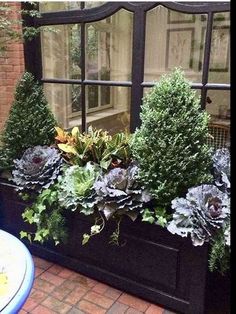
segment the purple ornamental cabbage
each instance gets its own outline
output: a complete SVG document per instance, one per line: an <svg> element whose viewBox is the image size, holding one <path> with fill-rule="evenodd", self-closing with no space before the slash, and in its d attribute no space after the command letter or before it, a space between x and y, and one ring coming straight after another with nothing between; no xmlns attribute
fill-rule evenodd
<svg viewBox="0 0 236 314"><path fill-rule="evenodd" d="M223 192L227 192L229 195L230 193L230 153L228 149L226 148L220 148L222 149L217 149L213 157L213 169L215 181L215 183L219 189L220 188Z"/></svg>
<svg viewBox="0 0 236 314"><path fill-rule="evenodd" d="M229 221L230 209L230 201L228 195L222 192L214 185L209 185L205 184L200 186L191 188L188 191L186 198L175 198L172 202L172 209L174 210L173 219L166 228L172 233L180 235L180 236L185 237L190 234L194 246L203 245L204 242L209 240L216 230L222 227Z"/></svg>
<svg viewBox="0 0 236 314"><path fill-rule="evenodd" d="M124 214L128 215L132 220L135 220L139 211L143 208L143 205L151 200L151 198L147 191L137 182L138 166L133 165L126 169L120 168L116 168L112 169L109 173L103 176L100 176L93 186L95 190L100 201L97 203L98 210L102 211L108 220L112 215L117 214L119 215Z"/></svg>
<svg viewBox="0 0 236 314"><path fill-rule="evenodd" d="M17 185L17 190L34 190L40 192L43 188L47 188L55 182L60 171L61 167L63 161L60 154L56 148L45 146L41 146L39 145L34 147L27 149L24 153L21 159L14 160L15 170L12 171L13 178L13 182Z"/></svg>

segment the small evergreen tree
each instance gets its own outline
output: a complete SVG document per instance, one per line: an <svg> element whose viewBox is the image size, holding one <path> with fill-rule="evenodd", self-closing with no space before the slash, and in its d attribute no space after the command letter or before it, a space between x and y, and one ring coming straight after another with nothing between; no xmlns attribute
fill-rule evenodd
<svg viewBox="0 0 236 314"><path fill-rule="evenodd" d="M33 75L26 71L23 75L16 88L14 100L5 127L1 136L0 165L0 169L10 169L12 166L13 159L21 157L22 154L27 148L38 145L50 145L54 140L56 121L48 106L48 104L43 92L43 88L39 83L35 81Z"/></svg>
<svg viewBox="0 0 236 314"><path fill-rule="evenodd" d="M209 115L200 109L199 100L196 96L195 91L191 89L189 82L184 78L184 74L180 69L175 69L172 74L163 76L161 80L154 86L152 90L143 100L141 119L142 123L140 128L136 130L132 143L132 151L140 166L140 178L149 189L160 205L165 206L170 205L171 200L180 195L186 192L187 188L210 180L211 150L207 144Z"/></svg>

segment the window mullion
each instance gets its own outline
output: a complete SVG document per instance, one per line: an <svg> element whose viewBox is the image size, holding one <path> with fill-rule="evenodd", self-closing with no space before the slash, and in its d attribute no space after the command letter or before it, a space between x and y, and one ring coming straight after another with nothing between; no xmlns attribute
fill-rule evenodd
<svg viewBox="0 0 236 314"><path fill-rule="evenodd" d="M210 61L211 41L212 37L213 21L213 12L209 12L208 15L207 25L206 34L206 40L204 52L203 66L202 79L202 83L203 87L201 93L201 108L204 109L205 109L206 103L207 89L206 85L208 82L209 67Z"/></svg>
<svg viewBox="0 0 236 314"><path fill-rule="evenodd" d="M146 12L140 8L134 12L133 30L132 65L132 81L131 102L131 106L130 111L131 109L130 120L130 130L131 132L135 131L135 128L139 126L141 122L140 117L141 104L143 95L143 89L142 85L144 74L144 66L145 44L145 40L146 18Z"/></svg>
<svg viewBox="0 0 236 314"><path fill-rule="evenodd" d="M86 104L85 85L84 83L85 79L85 36L85 27L86 29L85 23L81 23L81 99L82 117L82 132L86 132L87 131L86 116Z"/></svg>

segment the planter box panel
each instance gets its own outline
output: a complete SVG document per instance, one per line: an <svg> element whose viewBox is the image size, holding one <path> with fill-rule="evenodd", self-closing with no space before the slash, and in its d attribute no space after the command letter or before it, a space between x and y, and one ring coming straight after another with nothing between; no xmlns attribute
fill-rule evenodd
<svg viewBox="0 0 236 314"><path fill-rule="evenodd" d="M129 218L122 220L120 243L127 242L124 246L114 246L108 243L109 237L116 228L115 222L108 222L107 226L100 235L93 237L85 246L81 245L83 233L89 233L93 219L77 213L67 212L67 226L69 231L68 242L57 246L50 242L41 245L24 241L33 254L70 268L83 274L127 292L180 313L199 314L218 314L218 312L205 312L205 293L208 262L208 246L193 247L190 239L182 238L171 234L163 228L138 221L133 223ZM30 231L30 226L24 223L21 216L26 204L18 198L13 186L0 181L0 228L10 232L18 237L21 230ZM227 310L224 314L228 314Z"/></svg>

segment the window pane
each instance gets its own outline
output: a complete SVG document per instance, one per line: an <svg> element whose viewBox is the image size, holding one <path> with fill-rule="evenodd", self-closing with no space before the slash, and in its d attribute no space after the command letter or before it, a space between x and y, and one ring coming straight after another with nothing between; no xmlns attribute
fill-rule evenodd
<svg viewBox="0 0 236 314"><path fill-rule="evenodd" d="M88 108L87 116L87 120L88 126L91 125L99 129L101 128L107 130L112 134L120 131L129 130L130 118L130 88L124 87L115 87L99 86L98 90L98 94L97 107L93 107L92 110Z"/></svg>
<svg viewBox="0 0 236 314"><path fill-rule="evenodd" d="M210 114L213 122L214 121L220 123L229 123L230 121L230 92L228 91L213 90L209 90L207 95L208 97L206 107L207 110Z"/></svg>
<svg viewBox="0 0 236 314"><path fill-rule="evenodd" d="M214 14L213 26L212 37L212 41L210 59L209 82L218 83L230 83L230 15L227 11L227 13L220 13Z"/></svg>
<svg viewBox="0 0 236 314"><path fill-rule="evenodd" d="M145 70L144 81L151 81L158 80L161 75L172 70L176 67L180 67L184 70L187 77L194 82L201 82L202 78L202 70L201 68L203 57L201 46L203 48L205 41L205 36L202 37L202 27L206 26L206 15L200 14L186 14L169 10L161 6L159 6L147 12L145 58Z"/></svg>
<svg viewBox="0 0 236 314"><path fill-rule="evenodd" d="M100 6L105 3L107 2L103 1L85 1L85 7L86 9L95 7Z"/></svg>
<svg viewBox="0 0 236 314"><path fill-rule="evenodd" d="M40 12L46 12L61 11L75 9L80 9L80 3L82 2L72 1L65 2L49 1L42 1L40 2L39 3L39 8Z"/></svg>
<svg viewBox="0 0 236 314"><path fill-rule="evenodd" d="M129 130L130 118L130 88L124 87L94 86L86 86L87 110L87 121L88 125L92 125L97 128L105 129L113 133L123 130ZM81 87L78 85L46 83L45 82L44 87L45 94L51 108L60 126L64 128L70 128L74 126L79 126L80 128L82 124L81 107Z"/></svg>
<svg viewBox="0 0 236 314"><path fill-rule="evenodd" d="M122 10L107 19L97 22L91 23L86 25L86 78L92 80L113 80L124 81L130 80L131 76L132 41L132 35L133 15L129 11Z"/></svg>
<svg viewBox="0 0 236 314"><path fill-rule="evenodd" d="M211 114L211 119L209 127L209 133L213 136L209 140L209 142L215 149L223 147L230 147L230 91L225 91L213 90L208 92L208 103L206 107L207 112Z"/></svg>
<svg viewBox="0 0 236 314"><path fill-rule="evenodd" d="M80 45L80 25L75 24L73 25L61 25L51 26L51 30L47 30L47 28L43 28L41 39L42 58L43 68L43 74L44 78L66 78L79 79L81 78L80 59L81 54Z"/></svg>
<svg viewBox="0 0 236 314"><path fill-rule="evenodd" d="M48 12L59 11L76 9L80 9L81 7L81 2L75 1L61 2L53 1L43 1L39 3L40 12ZM106 2L104 1L82 1L84 2L84 6L86 9L95 7L100 6Z"/></svg>
<svg viewBox="0 0 236 314"><path fill-rule="evenodd" d="M81 112L81 100L80 96L81 92L80 86L76 85L63 84L45 83L44 86L45 95L54 114L60 126L64 128L68 128L69 126L70 119L72 119L74 115L74 112ZM81 116L76 115L76 124L81 126Z"/></svg>

